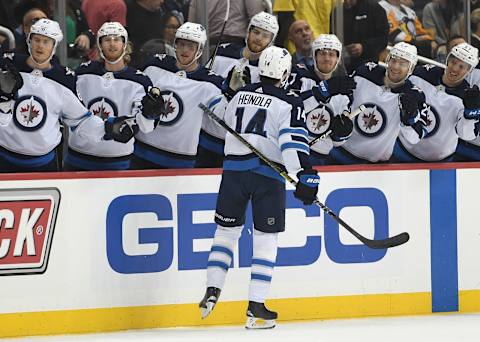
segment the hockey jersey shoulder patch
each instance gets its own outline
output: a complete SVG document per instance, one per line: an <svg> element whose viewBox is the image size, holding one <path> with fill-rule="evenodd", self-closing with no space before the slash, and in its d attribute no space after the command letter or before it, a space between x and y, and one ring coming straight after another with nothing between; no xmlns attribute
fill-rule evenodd
<svg viewBox="0 0 480 342"><path fill-rule="evenodd" d="M441 83L441 79L444 72L444 69L433 65L424 65L422 66L417 66L414 71L413 75L423 79L428 82L435 86L440 85Z"/></svg>
<svg viewBox="0 0 480 342"><path fill-rule="evenodd" d="M141 71L131 67L127 67L126 69L118 73L115 73L115 78L120 79L129 80L137 83L141 85L146 89L150 86L152 86L152 82L151 82L150 78Z"/></svg>
<svg viewBox="0 0 480 342"><path fill-rule="evenodd" d="M76 95L76 80L77 80L75 72L67 67L64 67L57 63L53 63L53 67L49 70L44 73L44 76L58 83L71 90Z"/></svg>
<svg viewBox="0 0 480 342"><path fill-rule="evenodd" d="M200 81L208 82L216 86L217 88L222 89L222 84L224 80L222 77L216 74L212 71L207 69L203 66L200 66L196 71L187 74L189 79Z"/></svg>
<svg viewBox="0 0 480 342"><path fill-rule="evenodd" d="M172 72L177 72L178 70L177 66L176 65L176 60L174 57L166 55L167 54L156 54L146 62L142 69L143 70L151 66L155 66Z"/></svg>
<svg viewBox="0 0 480 342"><path fill-rule="evenodd" d="M221 44L219 47L217 54L219 56L230 57L228 58L238 59L242 58L242 54L241 53L244 46L239 44L229 43L227 44Z"/></svg>
<svg viewBox="0 0 480 342"><path fill-rule="evenodd" d="M97 61L87 61L89 62L82 63L75 71L78 77L79 75L92 74L101 76L105 73L102 62Z"/></svg>
<svg viewBox="0 0 480 342"><path fill-rule="evenodd" d="M358 67L353 76L358 76L366 79L379 86L382 86L384 83L384 78L386 69L384 67L372 62L368 62Z"/></svg>

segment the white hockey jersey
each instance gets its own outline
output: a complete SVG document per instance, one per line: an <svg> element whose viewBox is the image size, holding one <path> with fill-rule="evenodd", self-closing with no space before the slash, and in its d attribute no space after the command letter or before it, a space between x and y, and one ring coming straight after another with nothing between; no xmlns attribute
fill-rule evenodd
<svg viewBox="0 0 480 342"><path fill-rule="evenodd" d="M443 68L430 65L416 67L414 74L410 78L412 82L424 91L426 97L426 101L430 108L427 119L427 127L428 134L418 143L414 145L409 142L400 134L400 141L409 153L418 158L425 161L440 161L452 155L455 151L459 137L465 140L471 140L475 138L474 128L475 124L479 120L471 120L465 119L463 113L464 109L462 98L465 89L469 87L466 81L454 88L446 87L442 82Z"/></svg>
<svg viewBox="0 0 480 342"><path fill-rule="evenodd" d="M460 158L460 160L480 161L480 136L477 136L476 138L467 142L462 139L459 140L459 144L457 147L456 153ZM480 69L475 68L467 75L466 79L470 86L477 85L480 89ZM480 123L476 123L477 131L480 131Z"/></svg>
<svg viewBox="0 0 480 342"><path fill-rule="evenodd" d="M228 75L229 71L234 67L241 69L248 65L251 75L251 82L256 83L260 81L258 66L258 60L251 61L243 57L243 51L246 45L233 44L229 43L220 45L214 62L211 70L225 79Z"/></svg>
<svg viewBox="0 0 480 342"><path fill-rule="evenodd" d="M145 118L142 114L142 100L152 83L146 75L134 68L128 67L118 72L107 72L101 62L94 61L82 64L76 71L77 79L77 93L89 110L104 121L111 117L127 116L135 117L140 129L147 133L153 130L155 121ZM111 140L98 142L87 140L76 134L69 134L69 147L76 152L99 157L113 157L126 156L132 154L134 149L134 138L125 144Z"/></svg>
<svg viewBox="0 0 480 342"><path fill-rule="evenodd" d="M204 115L202 110L198 107L198 103L208 103L221 94L221 87L223 79L201 66L196 70L188 73L176 67L176 59L170 56L162 55L157 55L146 64L144 72L151 79L153 84L161 89L161 93L167 104L168 113L159 119L156 128L150 133L139 132L136 136L135 154L139 157L166 168L185 167L193 167L198 145L200 132Z"/></svg>
<svg viewBox="0 0 480 342"><path fill-rule="evenodd" d="M347 110L350 99L344 95L337 95L333 96L325 103L319 103L315 98L310 90L321 81L315 74L314 71L306 67L297 65L292 69L292 74L295 74L295 81L291 84L289 89L299 94L303 101L304 107L306 114L306 126L309 133L309 139L312 140L326 133L330 128L330 124L333 117L342 113ZM329 136L323 139L319 139L310 147L312 158L315 154L324 155L328 155L333 147L341 145L342 143L333 142Z"/></svg>
<svg viewBox="0 0 480 342"><path fill-rule="evenodd" d="M374 63L369 62L357 69L354 78L356 82L356 88L353 93L353 99L352 108L357 108L361 105L365 105L365 110L353 119L354 127L351 137L341 146L348 152L358 158L372 162L385 162L389 160L392 154L396 139L400 131L404 131L406 136L413 144L418 143L420 137L412 127L403 125L400 119L399 94L408 91L416 91L408 80L400 87L393 89L384 86L385 68Z"/></svg>
<svg viewBox="0 0 480 342"><path fill-rule="evenodd" d="M74 133L86 140L100 141L105 134L104 123L101 119L91 114L84 106L76 95L76 78L74 72L54 62L51 69L43 72L37 69L32 69L27 63L28 56L10 53L0 59L0 68L7 63L13 63L20 72L24 83L18 92L18 96L14 103L13 114L10 121L4 122L0 129L0 146L12 152L28 156L41 156L52 152L61 141L60 120L72 129Z"/></svg>
<svg viewBox="0 0 480 342"><path fill-rule="evenodd" d="M262 85L257 83L246 86L239 91L228 104L225 114L225 122L272 161L284 166L289 173L296 173L301 169L310 167L308 160L309 151L305 118L303 105L300 99L292 95L287 95L285 90L272 86ZM253 155L251 150L231 134L227 133L225 145L225 151L224 170L250 170L283 181L280 176L269 167L262 163L259 158Z"/></svg>

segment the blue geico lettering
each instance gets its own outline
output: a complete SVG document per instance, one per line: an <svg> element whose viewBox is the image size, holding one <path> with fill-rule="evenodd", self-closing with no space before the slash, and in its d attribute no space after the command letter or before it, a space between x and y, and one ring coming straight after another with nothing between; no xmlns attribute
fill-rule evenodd
<svg viewBox="0 0 480 342"><path fill-rule="evenodd" d="M156 251L150 255L128 255L124 248L123 223L124 219L128 214L154 213L158 221L163 220L172 220L172 209L170 201L162 195L132 195L118 197L110 204L107 214L107 256L112 269L120 273L137 273L160 272L170 268L173 262L174 236L172 227L153 228L145 227L137 227L139 240L134 242L139 245L146 244L156 244ZM217 193L181 194L177 195L178 249L178 270L193 270L206 268L209 251L195 251L194 242L203 239L213 239L216 225L213 221L206 223L193 223L194 212L215 211ZM322 214L317 206L305 206L293 197L293 191L287 191L287 209L300 209L304 211L307 218L324 216L324 244L327 256L335 263L367 263L379 261L385 256L387 251L370 249L362 244L343 244L340 240L340 229L337 223L327 215ZM336 190L330 193L325 203L336 212L348 207L365 207L370 209L374 218L374 239L388 238L388 204L384 195L380 190L372 188L350 188ZM307 236L303 246L279 248L276 266L296 266L313 264L320 258L322 245L321 223L318 227L319 233ZM252 240L253 222L250 206L247 211L245 227L239 240L238 251L239 267L249 267L252 253ZM287 227L288 230L296 227Z"/></svg>

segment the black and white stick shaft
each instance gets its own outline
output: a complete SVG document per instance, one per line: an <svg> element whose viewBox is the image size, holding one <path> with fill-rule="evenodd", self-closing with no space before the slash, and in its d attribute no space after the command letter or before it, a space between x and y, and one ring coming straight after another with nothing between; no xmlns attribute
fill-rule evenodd
<svg viewBox="0 0 480 342"><path fill-rule="evenodd" d="M409 239L409 233L404 232L395 236L380 240L374 240L366 238L345 222L333 211L317 199L313 202L317 205L338 223L365 245L373 249L383 249L397 246L406 243ZM297 182L284 171L270 160L233 129L229 126L206 106L202 102L198 105L203 111L206 114L218 124L224 128L247 147L269 166L275 170L278 174L292 185L296 186Z"/></svg>
<svg viewBox="0 0 480 342"><path fill-rule="evenodd" d="M352 119L366 109L367 108L363 105L360 105L357 109L351 112L344 111L346 112L342 113L351 119ZM332 132L332 130L329 130L312 140L308 143L309 146L313 146L319 140L327 138Z"/></svg>

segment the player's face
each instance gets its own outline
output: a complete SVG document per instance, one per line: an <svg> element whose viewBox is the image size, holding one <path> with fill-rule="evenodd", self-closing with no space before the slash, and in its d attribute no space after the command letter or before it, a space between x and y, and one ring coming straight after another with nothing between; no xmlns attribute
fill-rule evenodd
<svg viewBox="0 0 480 342"><path fill-rule="evenodd" d="M451 55L447 62L447 67L445 71L443 79L444 83L448 86L454 86L460 83L465 77L471 68L468 64Z"/></svg>
<svg viewBox="0 0 480 342"><path fill-rule="evenodd" d="M175 42L176 56L179 63L183 65L188 65L193 62L194 59L197 52L198 47L198 43L192 41L181 39L177 39Z"/></svg>
<svg viewBox="0 0 480 342"><path fill-rule="evenodd" d="M31 54L34 59L37 63L42 64L46 62L51 58L54 47L54 40L51 38L42 35L34 34L31 37Z"/></svg>
<svg viewBox="0 0 480 342"><path fill-rule="evenodd" d="M272 33L260 28L256 27L252 27L248 35L247 41L248 47L253 53L259 53L265 49L270 43L273 37Z"/></svg>
<svg viewBox="0 0 480 342"><path fill-rule="evenodd" d="M100 43L100 47L106 59L110 61L115 61L120 58L123 53L125 45L123 37L116 35L110 35L101 38Z"/></svg>
<svg viewBox="0 0 480 342"><path fill-rule="evenodd" d="M395 57L391 57L388 63L387 72L388 77L391 81L395 83L400 82L406 78L410 67L410 63L408 60L401 58Z"/></svg>
<svg viewBox="0 0 480 342"><path fill-rule="evenodd" d="M317 50L315 54L316 63L317 65L317 69L322 73L327 74L333 72L337 64L339 56L338 57L338 52L336 50L328 49L323 49L321 50Z"/></svg>

